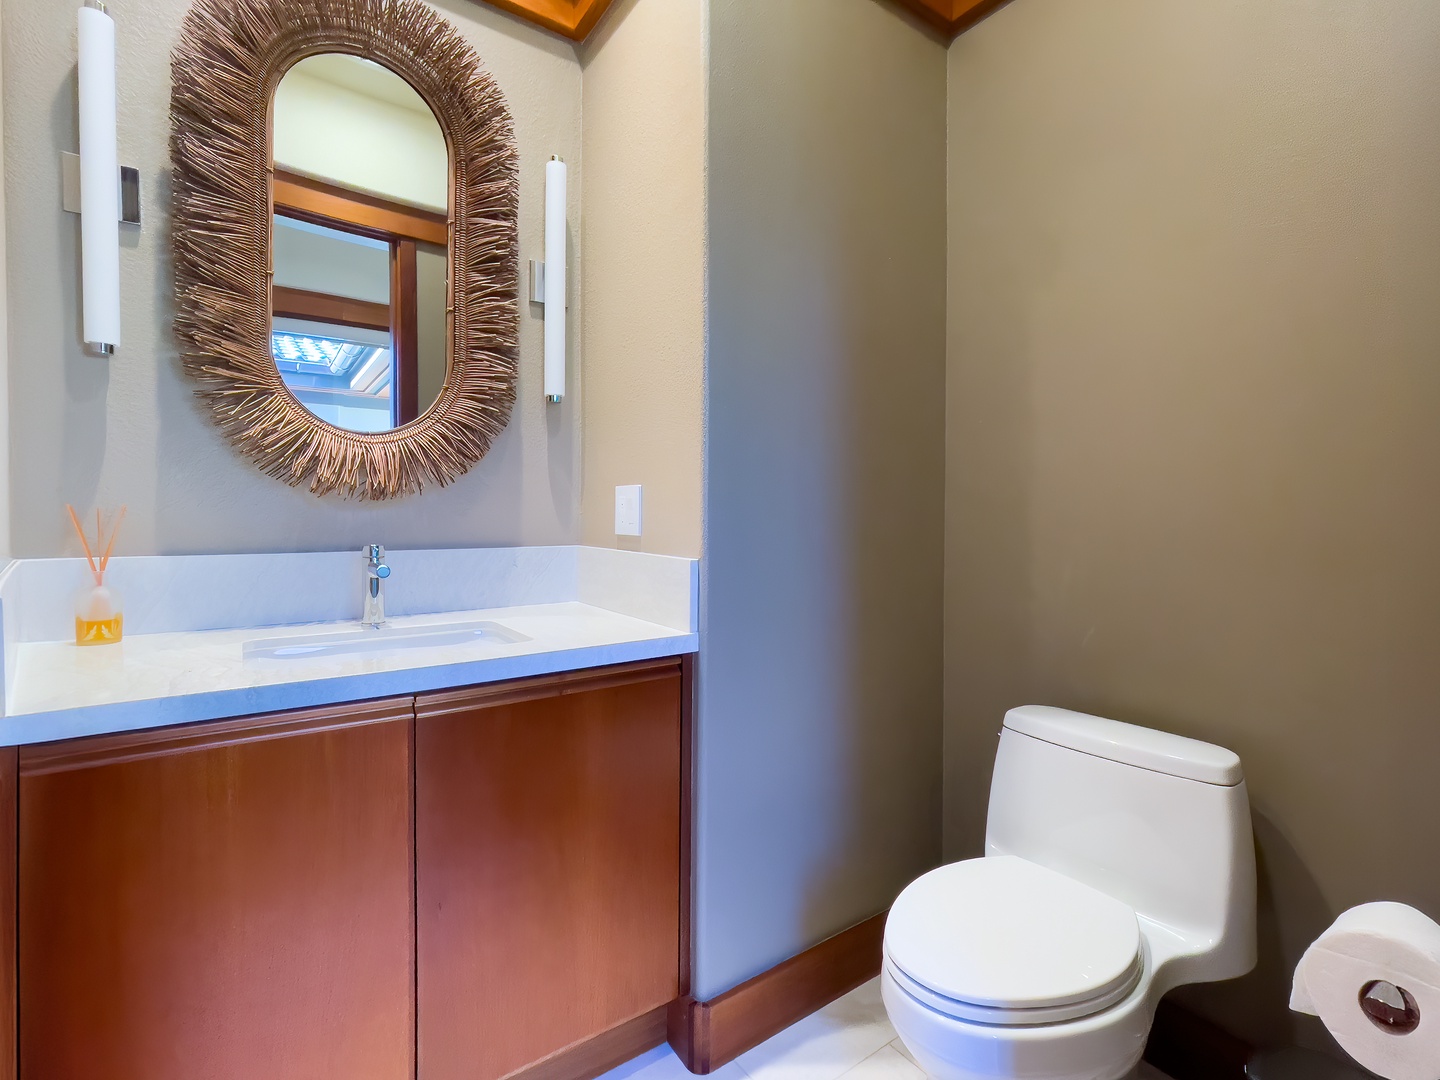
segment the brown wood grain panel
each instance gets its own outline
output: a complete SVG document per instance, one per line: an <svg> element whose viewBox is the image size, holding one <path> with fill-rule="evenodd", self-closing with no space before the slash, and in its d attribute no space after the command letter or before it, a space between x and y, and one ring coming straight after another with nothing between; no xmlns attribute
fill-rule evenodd
<svg viewBox="0 0 1440 1080"><path fill-rule="evenodd" d="M487 0L491 5L573 40L583 41L595 27L613 0Z"/></svg>
<svg viewBox="0 0 1440 1080"><path fill-rule="evenodd" d="M391 286L390 329L395 375L394 422L398 426L413 422L419 415L418 269L416 243L411 240L400 240L391 246Z"/></svg>
<svg viewBox="0 0 1440 1080"><path fill-rule="evenodd" d="M693 970L693 940L694 812L693 796L695 783L696 755L695 750L696 680L697 656L688 654L681 661L682 682L681 693L682 708L681 731L681 802L680 819L681 831L679 904L680 908L680 980L679 995L683 998L691 993Z"/></svg>
<svg viewBox="0 0 1440 1080"><path fill-rule="evenodd" d="M272 290L272 313L274 317L300 319L388 332L392 330L391 306L387 305L283 286L274 286Z"/></svg>
<svg viewBox="0 0 1440 1080"><path fill-rule="evenodd" d="M346 724L339 708L227 723L190 731L144 733L21 751L19 925L21 1073L46 1080L251 1080L256 1077L344 1077L348 1080L409 1080L414 1069L413 724L410 698L405 701L353 707L356 722Z"/></svg>
<svg viewBox="0 0 1440 1080"><path fill-rule="evenodd" d="M584 41L595 28L613 0L479 0L576 41ZM962 33L1010 0L893 0L943 33L952 36Z"/></svg>
<svg viewBox="0 0 1440 1080"><path fill-rule="evenodd" d="M569 36L581 41L585 40L598 24L614 0L576 0L576 16L573 30Z"/></svg>
<svg viewBox="0 0 1440 1080"><path fill-rule="evenodd" d="M680 673L682 660L679 656L600 668L563 672L508 682L482 685L456 690L434 691L416 697L416 711L425 716L436 716L452 712L466 712L477 707L521 702L541 698L587 692L611 686L628 685L647 679L668 679Z"/></svg>
<svg viewBox="0 0 1440 1080"><path fill-rule="evenodd" d="M898 4L914 13L924 21L951 38L967 30L1006 4L1010 0L893 0Z"/></svg>
<svg viewBox="0 0 1440 1080"><path fill-rule="evenodd" d="M924 22L945 34L950 34L952 0L892 0L896 5L912 12Z"/></svg>
<svg viewBox="0 0 1440 1080"><path fill-rule="evenodd" d="M18 754L14 747L0 749L0 1080L15 1080L18 1075L17 1018L17 932Z"/></svg>
<svg viewBox="0 0 1440 1080"><path fill-rule="evenodd" d="M591 1080L665 1042L667 1007L662 1006L608 1030L577 1045L565 1049L511 1074L506 1080Z"/></svg>
<svg viewBox="0 0 1440 1080"><path fill-rule="evenodd" d="M286 170L278 169L274 173L272 192L274 210L281 215L347 229L384 239L403 238L444 246L449 243L449 221L446 215L365 194Z"/></svg>
<svg viewBox="0 0 1440 1080"><path fill-rule="evenodd" d="M417 701L416 780L419 1076L424 1080L496 1080L660 1009L679 995L679 933L681 674L673 660L666 671L642 666L627 676L543 680L549 694L518 699L477 694L470 708L457 707L454 695L428 696Z"/></svg>
<svg viewBox="0 0 1440 1080"><path fill-rule="evenodd" d="M968 30L1010 2L1012 0L954 0L950 33L955 36Z"/></svg>
<svg viewBox="0 0 1440 1080"><path fill-rule="evenodd" d="M882 913L829 939L707 1002L688 999L673 1004L669 1019L669 1042L689 1071L700 1074L710 1073L787 1027L872 978L880 973L885 917Z"/></svg>
<svg viewBox="0 0 1440 1080"><path fill-rule="evenodd" d="M26 776L187 752L198 749L239 745L304 733L344 729L411 718L414 712L411 698L342 704L240 718L147 729L21 747L19 754L20 775Z"/></svg>

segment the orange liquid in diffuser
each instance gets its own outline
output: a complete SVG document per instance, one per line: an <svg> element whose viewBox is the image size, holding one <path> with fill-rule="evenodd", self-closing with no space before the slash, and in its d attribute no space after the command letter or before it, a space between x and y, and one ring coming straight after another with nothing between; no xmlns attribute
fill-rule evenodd
<svg viewBox="0 0 1440 1080"><path fill-rule="evenodd" d="M75 621L76 627L76 644L80 646L98 645L119 642L123 634L123 614L117 613L110 620L94 621L77 616Z"/></svg>

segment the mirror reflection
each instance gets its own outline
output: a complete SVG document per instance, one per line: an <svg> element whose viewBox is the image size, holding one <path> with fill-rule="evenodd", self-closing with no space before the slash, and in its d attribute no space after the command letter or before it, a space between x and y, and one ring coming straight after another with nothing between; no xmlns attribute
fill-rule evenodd
<svg viewBox="0 0 1440 1080"><path fill-rule="evenodd" d="M310 412L329 423L356 432L383 432L418 419L432 406L443 388L448 368L448 255L450 171L448 148L438 121L421 96L397 74L374 62L347 53L311 55L290 68L277 88L273 109L272 356L287 387Z"/></svg>

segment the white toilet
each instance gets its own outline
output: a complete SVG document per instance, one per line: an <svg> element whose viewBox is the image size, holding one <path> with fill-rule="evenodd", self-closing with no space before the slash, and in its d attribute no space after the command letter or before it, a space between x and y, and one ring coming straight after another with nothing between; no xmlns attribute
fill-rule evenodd
<svg viewBox="0 0 1440 1080"><path fill-rule="evenodd" d="M891 1022L922 1068L938 1080L1119 1080L1139 1063L1159 997L1178 985L1239 977L1255 964L1255 868L1248 798L1239 758L1229 750L1170 734L1055 708L1028 706L1007 713L1000 738L988 811L985 857L940 867L907 886L890 910L885 932L882 994Z"/></svg>

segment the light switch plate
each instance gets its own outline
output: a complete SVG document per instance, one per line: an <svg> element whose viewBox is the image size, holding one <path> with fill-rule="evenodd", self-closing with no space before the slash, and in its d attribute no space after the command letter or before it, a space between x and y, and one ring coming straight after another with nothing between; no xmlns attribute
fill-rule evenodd
<svg viewBox="0 0 1440 1080"><path fill-rule="evenodd" d="M615 531L617 536L640 536L642 532L642 487L638 485L626 485L616 487L616 514Z"/></svg>

